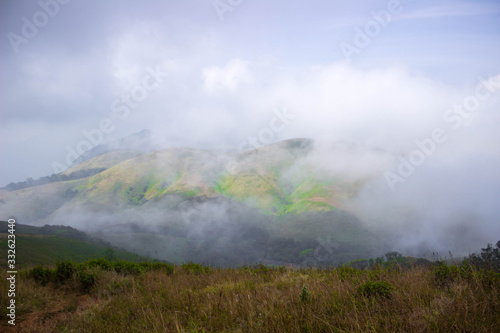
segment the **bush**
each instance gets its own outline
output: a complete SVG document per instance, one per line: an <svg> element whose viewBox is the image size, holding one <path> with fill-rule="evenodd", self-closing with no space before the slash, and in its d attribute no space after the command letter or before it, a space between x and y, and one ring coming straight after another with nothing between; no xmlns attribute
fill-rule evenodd
<svg viewBox="0 0 500 333"><path fill-rule="evenodd" d="M494 247L489 243L486 248L483 248L481 254L472 254L469 258L469 262L473 265L478 269L483 269L492 270L496 272L500 272L500 241L498 241Z"/></svg>
<svg viewBox="0 0 500 333"><path fill-rule="evenodd" d="M57 262L55 270L38 266L28 271L27 275L43 285L45 285L49 282L63 283L76 275L76 280L80 285L84 292L89 292L99 279L99 271L114 271L120 274L139 275L147 271L156 270L164 271L168 275L173 274L175 267L167 263L155 262L146 262L138 263L125 261L113 262L102 258L100 259L92 259L82 263L76 264L71 261L67 261ZM208 272L208 268L191 262L182 266L186 270L198 274L204 272Z"/></svg>
<svg viewBox="0 0 500 333"><path fill-rule="evenodd" d="M133 275L138 275L142 274L145 270L141 265L133 262L124 261L114 262L114 270L118 273L128 274Z"/></svg>
<svg viewBox="0 0 500 333"><path fill-rule="evenodd" d="M399 261L397 260L403 257L402 254L395 251L391 251L393 252L387 252L385 255L385 256L387 259L387 261L394 261L392 260Z"/></svg>
<svg viewBox="0 0 500 333"><path fill-rule="evenodd" d="M188 263L183 263L181 267L181 268L187 272L190 272L195 274L199 274L208 273L210 269L208 268L210 267L205 267L199 264L189 261Z"/></svg>
<svg viewBox="0 0 500 333"><path fill-rule="evenodd" d="M77 278L82 288L85 292L89 292L93 286L94 286L97 281L97 273L93 271L85 270L79 270L77 274Z"/></svg>
<svg viewBox="0 0 500 333"><path fill-rule="evenodd" d="M468 282L472 284L481 285L485 291L495 291L500 289L500 273L498 273L493 270L483 270L485 269L475 270L474 267L473 265L467 277Z"/></svg>
<svg viewBox="0 0 500 333"><path fill-rule="evenodd" d="M349 266L341 266L335 269L341 281L349 280L362 274L364 272L360 270Z"/></svg>
<svg viewBox="0 0 500 333"><path fill-rule="evenodd" d="M68 261L57 262L56 264L55 279L57 282L63 283L67 280L71 278L76 270L74 263L72 261L66 260Z"/></svg>
<svg viewBox="0 0 500 333"><path fill-rule="evenodd" d="M376 282L370 281L358 287L358 292L362 295L369 298L374 297L379 297L390 298L392 291L393 287L389 283L385 281L380 281Z"/></svg>
<svg viewBox="0 0 500 333"><path fill-rule="evenodd" d="M91 267L98 267L102 269L103 270L109 271L114 270L114 262L110 262L109 260L102 258L100 259L92 259L82 264L81 263L82 267L86 266Z"/></svg>
<svg viewBox="0 0 500 333"><path fill-rule="evenodd" d="M261 263L258 264L253 266L252 265L253 271L253 272L255 275L259 275L260 274L265 275L269 273L269 272L273 269Z"/></svg>
<svg viewBox="0 0 500 333"><path fill-rule="evenodd" d="M306 286L304 284L303 286L302 291L303 292L299 293L300 301L303 303L307 303L309 302L311 297L309 292Z"/></svg>
<svg viewBox="0 0 500 333"><path fill-rule="evenodd" d="M173 274L174 270L174 266L165 263L157 262L144 262L140 263L141 268L142 267L146 270L150 271L151 270L158 270L163 271L168 275L169 275Z"/></svg>
<svg viewBox="0 0 500 333"><path fill-rule="evenodd" d="M460 277L460 271L461 271L459 267L455 265L449 265L442 261L435 262L435 267L433 271L434 277L435 282L438 287L448 287Z"/></svg>
<svg viewBox="0 0 500 333"><path fill-rule="evenodd" d="M29 275L31 277L36 281L44 285L53 280L53 271L47 268L45 268L41 266L37 266L30 270Z"/></svg>
<svg viewBox="0 0 500 333"><path fill-rule="evenodd" d="M118 273L129 274L134 275L138 275L146 271L157 270L162 270L169 275L173 274L174 266L166 263L158 262L144 262L138 263L126 261L110 261L106 259L100 258L102 259L93 259L86 262L80 265L82 269L86 267L94 268L98 267L106 271L114 271Z"/></svg>

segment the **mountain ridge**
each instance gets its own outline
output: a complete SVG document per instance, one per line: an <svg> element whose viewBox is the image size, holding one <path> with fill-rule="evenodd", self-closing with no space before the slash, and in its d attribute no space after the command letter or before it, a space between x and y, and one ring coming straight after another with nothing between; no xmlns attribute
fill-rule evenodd
<svg viewBox="0 0 500 333"><path fill-rule="evenodd" d="M297 262L301 247L314 243L314 235L303 228L311 228L318 237L334 229L338 240L350 252L354 246L365 252L366 246L361 243L373 244L362 223L356 218L357 212L347 204L375 174L363 174L347 176L346 172L355 159L368 154L383 155L340 143L325 151L319 150L312 140L302 138L286 140L247 151L232 153L182 147L170 148L148 152L119 149L95 156L67 170L65 174L84 173L89 170L101 170L86 177L61 181L12 191L0 190L0 209L24 222L33 225L58 224L76 227L120 246L129 246L129 250L144 250L143 255L151 256L155 252L161 259L178 261L195 258L224 263L240 260L233 257L228 261L215 259L225 247L220 247L221 242L238 252L239 246L230 239L240 239L253 249L250 261L266 255L259 248L260 241L251 235L264 233L271 244L268 251L279 251L266 258L283 261L286 257L273 244L280 239ZM207 243L217 251L203 250ZM135 247L133 239L142 239L142 243ZM247 240L239 238L241 233L249 235ZM357 238L351 236L353 232L364 236ZM219 229L218 235L206 236ZM285 226L294 226L289 231ZM212 253L207 259L205 253Z"/></svg>

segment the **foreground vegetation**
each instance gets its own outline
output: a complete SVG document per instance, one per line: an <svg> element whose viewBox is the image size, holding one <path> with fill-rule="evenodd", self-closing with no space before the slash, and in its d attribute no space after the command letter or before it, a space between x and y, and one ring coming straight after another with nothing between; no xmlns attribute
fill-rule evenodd
<svg viewBox="0 0 500 333"><path fill-rule="evenodd" d="M397 264L387 267L379 265L367 270L361 270L346 266L326 269L313 269L270 268L262 265L238 268L211 268L192 263L174 266L163 263L137 263L99 259L77 264L70 261L59 262L55 267L36 267L19 271L17 283L17 324L15 328L7 326L5 309L7 289L5 272L1 273L2 321L0 331L49 332L334 332L389 332L393 331L418 332L426 331L441 332L500 332L500 274L496 271L479 269L467 262L452 265L440 262L431 265L403 268Z"/></svg>

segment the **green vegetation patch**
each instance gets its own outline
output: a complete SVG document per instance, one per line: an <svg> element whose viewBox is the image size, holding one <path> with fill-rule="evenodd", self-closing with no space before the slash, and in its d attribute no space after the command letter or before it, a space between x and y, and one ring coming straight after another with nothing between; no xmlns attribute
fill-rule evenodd
<svg viewBox="0 0 500 333"><path fill-rule="evenodd" d="M75 278L79 283L82 289L88 292L95 284L98 281L101 271L113 271L119 274L138 276L148 271L160 271L170 276L174 271L174 266L166 263L145 261L139 263L127 261L110 261L102 258L100 259L92 259L81 263L77 263L70 260L56 262L55 270L38 265L26 272L27 275L43 285L45 285L51 282L59 284L63 284Z"/></svg>
<svg viewBox="0 0 500 333"><path fill-rule="evenodd" d="M283 203L282 195L275 181L267 180L255 173L241 173L237 175L231 175L227 174L222 176L214 187L215 191L229 198L231 198L241 202L249 202L253 204L253 206L260 210L268 213L279 214Z"/></svg>
<svg viewBox="0 0 500 333"><path fill-rule="evenodd" d="M362 295L369 298L374 297L379 297L390 298L393 288L387 281L368 281L362 285L358 288L358 292Z"/></svg>
<svg viewBox="0 0 500 333"><path fill-rule="evenodd" d="M329 211L333 209L334 209L334 207L328 204L323 202L315 201L301 200L287 207L287 209L284 213L288 214L291 213L295 214L299 214L307 212L324 211Z"/></svg>
<svg viewBox="0 0 500 333"><path fill-rule="evenodd" d="M16 237L16 264L20 267L24 267L34 265L54 265L57 261L68 260L79 262L92 258L98 258L106 256L106 251L109 247L105 245L98 244L57 236L31 235L24 235L18 234ZM134 261L141 261L146 258L120 249L113 250L118 259ZM0 249L7 249L7 238L3 236L0 240ZM6 260L0 260L1 262Z"/></svg>

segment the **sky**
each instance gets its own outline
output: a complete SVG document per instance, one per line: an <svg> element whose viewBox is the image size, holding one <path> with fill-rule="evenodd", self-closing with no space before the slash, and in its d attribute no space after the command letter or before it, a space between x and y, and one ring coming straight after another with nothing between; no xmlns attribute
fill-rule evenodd
<svg viewBox="0 0 500 333"><path fill-rule="evenodd" d="M459 179L477 186L457 188L452 199L444 192L441 200L462 200L479 195L487 199L475 203L492 209L498 196L500 157L499 109L500 39L500 1L410 1L304 1L222 0L184 1L162 0L135 1L59 0L23 1L5 0L0 3L0 186L62 171L77 154L99 144L146 129L152 130L154 139L161 147L183 146L237 151L293 137L306 137L328 142L345 141L378 148L410 158L423 143L433 139L436 153L426 154L421 173L429 179L436 177L452 185ZM384 180L402 190L397 194L405 196L404 187L412 188L395 165ZM429 182L422 185L422 191L430 189Z"/></svg>

